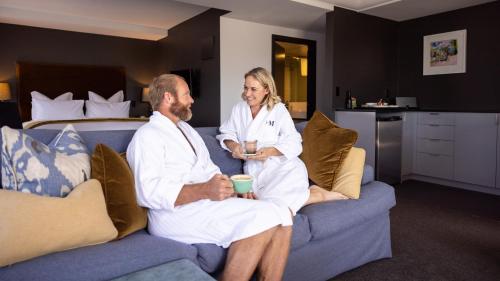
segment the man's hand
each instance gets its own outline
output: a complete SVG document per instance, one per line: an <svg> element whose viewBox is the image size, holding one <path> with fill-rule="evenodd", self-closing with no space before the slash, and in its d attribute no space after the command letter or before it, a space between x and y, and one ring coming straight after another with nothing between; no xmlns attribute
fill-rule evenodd
<svg viewBox="0 0 500 281"><path fill-rule="evenodd" d="M225 200L226 199L233 196L234 192L233 186L230 180L227 175L215 174L206 184L206 190L208 199L215 201Z"/></svg>

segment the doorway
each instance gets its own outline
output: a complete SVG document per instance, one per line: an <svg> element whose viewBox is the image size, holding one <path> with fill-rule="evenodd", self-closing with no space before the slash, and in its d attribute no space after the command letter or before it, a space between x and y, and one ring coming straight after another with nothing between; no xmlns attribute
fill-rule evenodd
<svg viewBox="0 0 500 281"><path fill-rule="evenodd" d="M293 119L298 121L303 120L309 120L316 108L316 42L312 40L289 37L277 35L272 35L272 73L275 80L278 94L289 111Z"/></svg>

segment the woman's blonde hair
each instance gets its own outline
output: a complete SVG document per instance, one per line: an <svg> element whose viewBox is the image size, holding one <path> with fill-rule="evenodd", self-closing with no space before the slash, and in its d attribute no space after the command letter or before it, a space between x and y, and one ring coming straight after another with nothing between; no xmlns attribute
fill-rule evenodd
<svg viewBox="0 0 500 281"><path fill-rule="evenodd" d="M268 90L268 93L263 100L261 105L267 105L268 110L271 110L277 103L282 102L280 98L277 94L276 86L273 78L271 74L266 69L261 67L258 67L251 70L244 75L245 80L249 76L251 76L259 82L264 88ZM242 99L246 101L245 91L242 94Z"/></svg>

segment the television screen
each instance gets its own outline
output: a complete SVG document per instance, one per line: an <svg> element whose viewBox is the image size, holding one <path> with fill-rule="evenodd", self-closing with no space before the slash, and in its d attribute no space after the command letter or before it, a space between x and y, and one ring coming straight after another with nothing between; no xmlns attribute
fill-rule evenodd
<svg viewBox="0 0 500 281"><path fill-rule="evenodd" d="M184 69L180 70L173 70L169 73L178 75L184 78L190 89L192 98L193 97L199 97L200 92L199 85L199 71L194 69Z"/></svg>

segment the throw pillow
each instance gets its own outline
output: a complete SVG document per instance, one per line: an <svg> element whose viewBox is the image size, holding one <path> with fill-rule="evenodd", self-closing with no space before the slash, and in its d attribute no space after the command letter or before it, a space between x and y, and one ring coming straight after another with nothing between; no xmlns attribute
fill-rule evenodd
<svg viewBox="0 0 500 281"><path fill-rule="evenodd" d="M52 141L49 146L25 134L19 130L15 130L5 126L1 129L3 141L1 149L2 164L1 168L2 178L2 184L5 189L10 189L30 193L49 196L64 197L76 186L90 178L90 158L87 148L82 139L72 125L67 125Z"/></svg>
<svg viewBox="0 0 500 281"><path fill-rule="evenodd" d="M359 199L360 192L364 166L365 160L365 150L361 148L352 147L348 153L342 165L341 166L337 176L334 181L333 188L332 190L343 194L351 199Z"/></svg>
<svg viewBox="0 0 500 281"><path fill-rule="evenodd" d="M338 175L341 165L355 141L357 140L357 132L347 129L341 128L317 110L304 129L303 134L303 151L301 158L305 164L310 178L314 183L327 190L333 190L335 180Z"/></svg>
<svg viewBox="0 0 500 281"><path fill-rule="evenodd" d="M103 144L97 144L92 157L92 166L91 177L101 182L107 207L108 213L118 231L118 239L122 238L138 230L145 228L147 221L147 210L137 205L135 190L134 178L126 160L119 154L112 149Z"/></svg>
<svg viewBox="0 0 500 281"><path fill-rule="evenodd" d="M0 190L0 246L1 250L0 259L0 267L39 256L54 252L106 242L116 237L117 233L106 211L106 207L100 184L97 180L89 180L79 185L65 198L46 197L7 190Z"/></svg>

